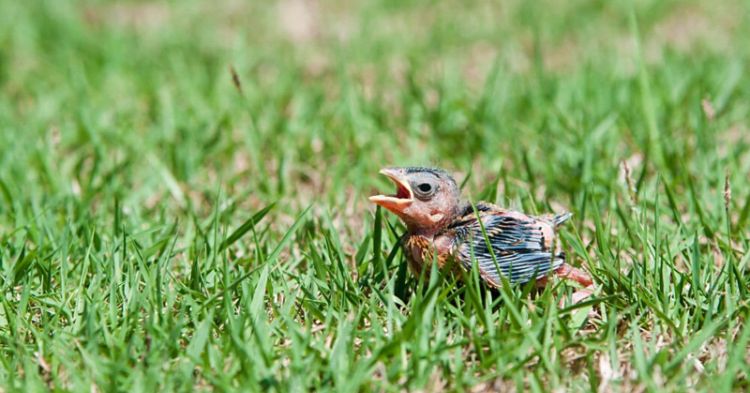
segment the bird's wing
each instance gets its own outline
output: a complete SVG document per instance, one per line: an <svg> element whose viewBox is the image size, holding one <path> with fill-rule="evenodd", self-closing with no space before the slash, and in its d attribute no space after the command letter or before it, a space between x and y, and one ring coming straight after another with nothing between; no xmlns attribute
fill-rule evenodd
<svg viewBox="0 0 750 393"><path fill-rule="evenodd" d="M527 282L535 278L540 278L563 264L564 254L555 254L552 248L554 233L550 224L515 212L485 210L479 213L487 236L486 240L476 216L472 219L466 216L461 225L454 228L459 238L454 253L457 260L467 269L472 269L472 255L477 263L481 275L490 285L499 286L501 282L501 274L514 284Z"/></svg>

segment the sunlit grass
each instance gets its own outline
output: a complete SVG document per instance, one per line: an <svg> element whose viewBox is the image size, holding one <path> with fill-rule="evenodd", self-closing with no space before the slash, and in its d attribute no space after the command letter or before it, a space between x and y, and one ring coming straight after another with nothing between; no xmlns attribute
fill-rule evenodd
<svg viewBox="0 0 750 393"><path fill-rule="evenodd" d="M160 3L84 1L66 2L0 0L0 355L0 391L182 391L203 390L356 391L451 390L613 391L652 390L744 391L748 389L750 221L750 90L745 78L750 57L748 7L742 3L636 1L632 3L562 2L319 2L288 0L278 4L182 1ZM568 256L595 276L596 294L583 304L558 306L576 288L557 280L540 292L529 286L489 292L472 271L459 283L435 273L426 279L409 275L397 244L404 229L396 218L369 205L366 196L389 185L376 174L380 167L407 164L437 165L454 172L471 201L487 200L535 214L567 209L575 214L561 232Z"/></svg>

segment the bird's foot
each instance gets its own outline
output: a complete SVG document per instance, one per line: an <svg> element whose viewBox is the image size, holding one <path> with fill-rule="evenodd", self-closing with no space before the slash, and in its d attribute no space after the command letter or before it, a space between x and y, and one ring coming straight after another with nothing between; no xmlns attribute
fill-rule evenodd
<svg viewBox="0 0 750 393"><path fill-rule="evenodd" d="M593 295L594 291L593 286L591 286L575 291L571 296L571 305L576 304L582 301L592 295ZM566 302L562 298L559 303L559 307L564 307Z"/></svg>
<svg viewBox="0 0 750 393"><path fill-rule="evenodd" d="M556 270L557 275L563 278L572 280L577 282L585 287L589 287L593 285L593 280L589 274L582 270L568 265L563 265Z"/></svg>
<svg viewBox="0 0 750 393"><path fill-rule="evenodd" d="M554 272L562 278L572 280L582 285L584 287L576 291L572 294L570 301L570 305L577 304L590 296L594 293L594 289L593 281L589 274L580 269L572 267L567 265L563 265ZM539 288L546 286L549 280L548 277L543 277L537 280L537 285ZM562 308L566 306L566 299L564 298L558 302L559 307Z"/></svg>
<svg viewBox="0 0 750 393"><path fill-rule="evenodd" d="M589 274L580 269L566 265L562 265L556 272L557 275L565 279L573 280L585 287L576 291L571 295L570 305L576 304L591 296L594 292L593 280ZM559 307L565 307L566 303L564 298L559 301Z"/></svg>

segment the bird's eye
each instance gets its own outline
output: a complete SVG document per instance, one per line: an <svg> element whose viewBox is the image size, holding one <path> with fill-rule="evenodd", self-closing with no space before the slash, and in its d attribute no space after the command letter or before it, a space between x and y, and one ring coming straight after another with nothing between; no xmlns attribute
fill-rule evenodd
<svg viewBox="0 0 750 393"><path fill-rule="evenodd" d="M428 201L432 199L435 195L439 188L438 184L428 181L417 181L411 184L415 196L419 199L423 201Z"/></svg>

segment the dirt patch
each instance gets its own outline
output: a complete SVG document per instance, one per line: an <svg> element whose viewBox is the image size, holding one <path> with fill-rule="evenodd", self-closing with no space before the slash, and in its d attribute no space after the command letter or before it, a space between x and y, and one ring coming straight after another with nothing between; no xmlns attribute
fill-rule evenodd
<svg viewBox="0 0 750 393"><path fill-rule="evenodd" d="M698 7L686 7L678 8L654 26L652 36L647 40L649 49L657 49L652 46L662 47L666 46L682 52L690 52L698 45L702 43L712 48L721 50L728 49L731 43L731 31L737 23L736 19L730 14L723 13L716 15Z"/></svg>
<svg viewBox="0 0 750 393"><path fill-rule="evenodd" d="M85 22L94 27L112 26L140 31L147 30L156 29L168 23L171 17L171 13L168 5L162 3L152 2L139 2L135 3L120 3L92 6L88 7L83 10L83 18Z"/></svg>
<svg viewBox="0 0 750 393"><path fill-rule="evenodd" d="M320 35L320 10L319 3L315 0L283 0L278 5L277 13L279 25L289 40L295 43L305 43L314 39Z"/></svg>

